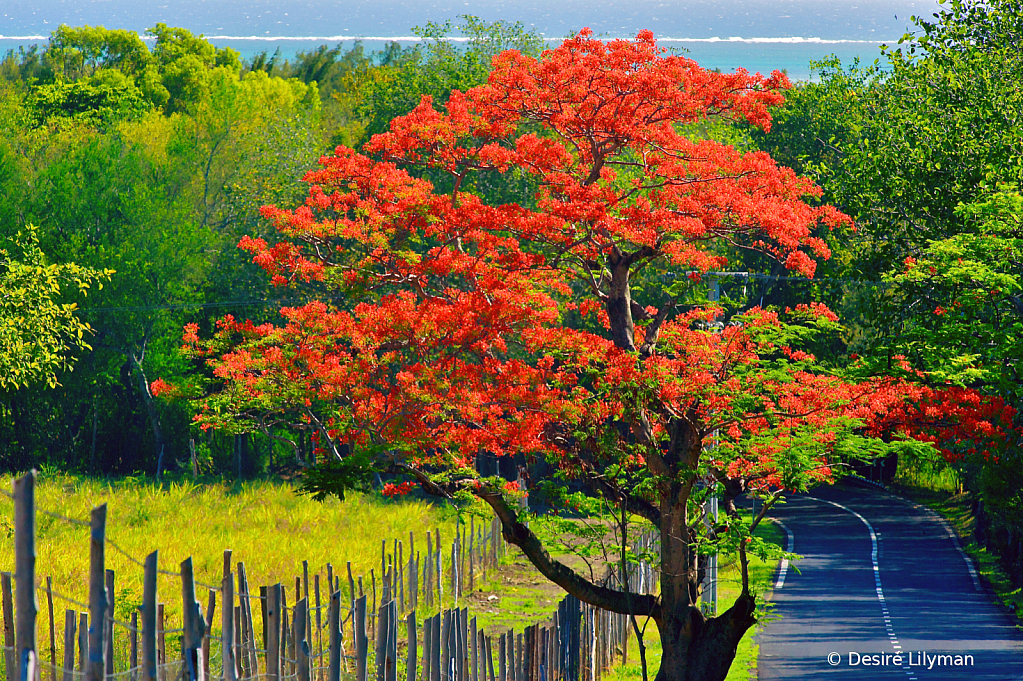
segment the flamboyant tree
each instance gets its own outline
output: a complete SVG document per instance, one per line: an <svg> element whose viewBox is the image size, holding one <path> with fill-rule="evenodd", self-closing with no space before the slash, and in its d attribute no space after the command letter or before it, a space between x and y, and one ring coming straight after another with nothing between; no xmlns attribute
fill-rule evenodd
<svg viewBox="0 0 1023 681"><path fill-rule="evenodd" d="M810 277L828 249L813 231L847 222L835 209L807 204L820 190L762 153L743 153L700 134L709 119L740 120L766 128L786 77L713 73L680 56L666 56L646 31L632 41L601 42L585 31L536 59L511 51L495 56L489 82L438 105L427 99L358 151L341 147L305 177L311 189L303 207L262 209L284 238L277 244L246 238L241 244L278 284L310 295L310 303L280 310L284 323L259 325L225 317L212 338L201 339L195 326L185 328L186 350L210 364L208 391L196 401L203 427L258 429L282 439L287 427L311 430L325 459L305 476L307 490L341 493L373 470L389 470L431 494L469 496L488 504L502 522L504 539L518 546L541 573L581 600L612 611L655 620L664 650L658 680L723 680L742 634L756 621L756 597L746 571L747 555L765 550L750 534L779 493L829 479L842 456L874 451L926 420L933 440L952 428L979 440L999 435L1001 423L969 410L933 411L941 396L886 379L846 380L810 353L815 336L836 329L835 315L815 303L784 311L753 308L731 316L698 295L701 274L724 266L736 248L755 249ZM553 507L590 499L618 518L653 528L660 539L659 594L630 594L624 584L585 577L549 554L534 524L527 525L500 478L480 476L473 461L482 454L544 460L553 468L545 494ZM721 615L707 617L698 606L702 554L727 545L739 551L742 571L742 594ZM516 203L488 202L480 175L513 176L534 190ZM727 520L710 524L700 508L710 492L724 495ZM765 499L752 520L735 511L734 498L745 491ZM630 537L624 529L614 550L628 559Z"/></svg>

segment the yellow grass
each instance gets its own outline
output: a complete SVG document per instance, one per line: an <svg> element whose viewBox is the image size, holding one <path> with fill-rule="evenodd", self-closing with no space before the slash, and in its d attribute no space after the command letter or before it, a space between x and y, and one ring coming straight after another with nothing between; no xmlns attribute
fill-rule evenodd
<svg viewBox="0 0 1023 681"><path fill-rule="evenodd" d="M220 586L224 549L233 549L232 563L244 562L251 590L258 595L258 586L280 582L287 587L289 604L294 604L295 577L302 574L302 560L309 562L311 591L314 574L321 574L321 598L326 592L326 563L331 562L347 594L346 561L351 561L354 576L365 575L366 591L370 591L370 569L375 570L379 595L381 540L388 540L388 552L393 550L393 539L402 539L407 561L409 530L414 531L416 550L426 553L426 531L440 527L444 543L449 547L454 535L456 516L428 503L414 500L387 501L378 496L354 494L343 502L332 500L321 503L296 494L288 484L261 481L241 484L196 484L181 482L162 485L134 479L111 482L65 475L41 476L37 484L37 581L44 586L47 575L53 577L53 591L82 603L88 603L89 529L42 514L42 509L87 522L92 508L106 502L108 539L129 554L131 558L106 545L106 568L115 570L115 618L127 622L142 600L142 567L133 562L158 549L160 569L179 573L181 562L191 555L197 582ZM158 575L159 600L166 604L167 629L181 628L181 583L174 575ZM0 547L0 569L14 572L13 501L0 496L0 536L7 537ZM39 590L38 648L44 661L49 662L49 621L45 593ZM54 597L58 666L61 662L64 609L88 610ZM127 667L128 633L119 628L115 634L119 670ZM205 610L208 590L197 586L197 596ZM177 642L168 636L168 657L177 652ZM258 602L253 603L254 621L259 630ZM12 478L5 477L0 483L10 491ZM213 624L219 632L219 607Z"/></svg>

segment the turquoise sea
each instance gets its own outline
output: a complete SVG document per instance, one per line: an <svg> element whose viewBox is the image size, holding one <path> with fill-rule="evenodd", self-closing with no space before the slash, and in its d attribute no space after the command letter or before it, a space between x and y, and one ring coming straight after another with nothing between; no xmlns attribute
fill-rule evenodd
<svg viewBox="0 0 1023 681"><path fill-rule="evenodd" d="M740 67L765 73L780 68L796 80L810 77L809 62L833 53L847 63L858 57L865 63L878 58L880 43L892 44L912 27L911 15L929 15L939 7L935 0L866 0L854 3L825 0L564 0L552 4L549 0L227 0L10 0L0 5L0 53L30 43L44 43L50 32L62 23L144 31L159 21L203 34L215 44L232 46L246 58L264 50L272 53L279 48L285 57L321 44L350 46L360 38L367 50L379 49L389 40L409 45L414 39L412 28L429 22L457 21L458 15L469 14L488 20L518 21L554 42L586 26L605 37L632 37L641 29L650 28L665 47L685 48L702 66L730 70Z"/></svg>

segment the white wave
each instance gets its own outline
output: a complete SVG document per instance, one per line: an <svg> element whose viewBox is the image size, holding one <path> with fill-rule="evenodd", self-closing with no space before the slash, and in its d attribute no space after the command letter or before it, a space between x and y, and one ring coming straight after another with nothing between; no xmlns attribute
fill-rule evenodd
<svg viewBox="0 0 1023 681"><path fill-rule="evenodd" d="M675 42L726 43L764 43L787 44L870 44L875 45L885 42L894 42L894 40L890 41L871 39L873 40L845 39L824 39L817 37L753 37L749 38L739 37L722 38L718 37L702 38L684 38L658 37L656 42Z"/></svg>

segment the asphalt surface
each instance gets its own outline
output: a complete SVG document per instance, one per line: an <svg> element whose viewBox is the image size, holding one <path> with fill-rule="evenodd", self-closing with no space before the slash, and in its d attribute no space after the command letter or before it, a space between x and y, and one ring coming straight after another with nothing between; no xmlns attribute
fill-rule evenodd
<svg viewBox="0 0 1023 681"><path fill-rule="evenodd" d="M882 492L845 485L791 497L770 512L791 532L794 552L803 557L785 571L783 582L773 590L773 619L759 635L759 681L814 679L874 679L1004 681L1023 681L1023 639L1005 611L991 603L947 528L933 512Z"/></svg>

